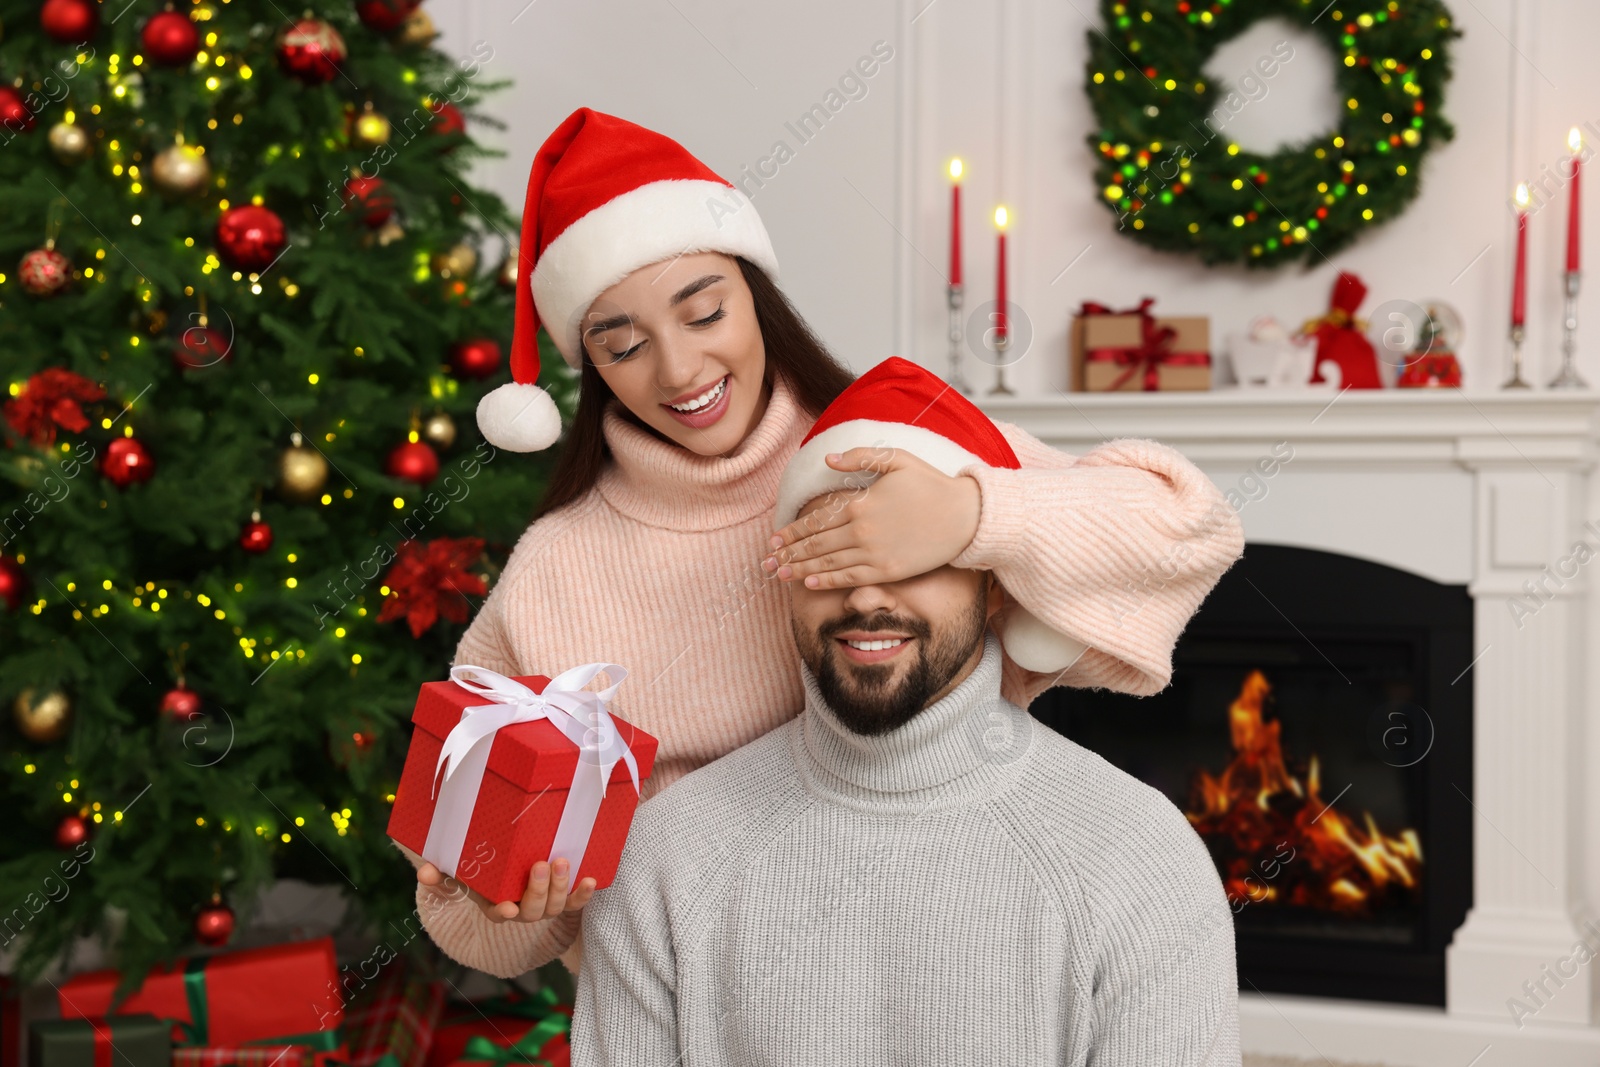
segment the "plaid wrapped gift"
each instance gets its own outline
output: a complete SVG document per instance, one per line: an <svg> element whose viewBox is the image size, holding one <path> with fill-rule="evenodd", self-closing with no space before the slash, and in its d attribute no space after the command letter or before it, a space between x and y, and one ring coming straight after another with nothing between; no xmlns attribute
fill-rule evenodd
<svg viewBox="0 0 1600 1067"><path fill-rule="evenodd" d="M319 1052L303 1045L250 1045L246 1046L196 1046L173 1048L171 1060L172 1067L324 1067L335 1067L342 1062L335 1053Z"/></svg>
<svg viewBox="0 0 1600 1067"><path fill-rule="evenodd" d="M444 983L421 976L402 956L385 967L376 980L359 991L346 1008L345 1029L349 1045L351 1067L424 1067L444 1010Z"/></svg>
<svg viewBox="0 0 1600 1067"><path fill-rule="evenodd" d="M543 988L534 993L451 1005L451 1014L439 1028L426 1067L474 1067L491 1063L497 1067L516 1064L530 1064L567 1067L571 1058L568 1044L572 1007L558 1002L555 992Z"/></svg>

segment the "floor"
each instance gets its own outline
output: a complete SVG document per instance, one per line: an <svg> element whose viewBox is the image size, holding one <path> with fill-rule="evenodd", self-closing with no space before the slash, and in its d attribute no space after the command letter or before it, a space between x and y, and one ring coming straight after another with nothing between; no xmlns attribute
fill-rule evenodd
<svg viewBox="0 0 1600 1067"><path fill-rule="evenodd" d="M1253 1055L1248 1053L1243 1056L1242 1067L1384 1067L1384 1065L1371 1061L1365 1061L1359 1064L1349 1061L1334 1062L1323 1059L1314 1060L1266 1055Z"/></svg>

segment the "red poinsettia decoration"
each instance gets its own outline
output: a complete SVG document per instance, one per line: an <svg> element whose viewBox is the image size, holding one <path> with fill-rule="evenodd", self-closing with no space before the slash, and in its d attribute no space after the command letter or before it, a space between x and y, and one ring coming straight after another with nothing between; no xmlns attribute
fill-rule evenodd
<svg viewBox="0 0 1600 1067"><path fill-rule="evenodd" d="M4 409L5 418L14 431L42 448L54 444L57 428L80 433L90 425L80 403L103 399L106 393L89 379L62 368L50 368L31 376L17 395L6 402Z"/></svg>
<svg viewBox="0 0 1600 1067"><path fill-rule="evenodd" d="M481 538L441 539L423 543L412 540L402 542L398 548L396 561L382 581L391 590L378 616L379 623L405 617L414 638L418 638L442 617L452 622L463 623L468 619L468 594L482 596L487 592L485 581L464 569L481 557L484 542Z"/></svg>

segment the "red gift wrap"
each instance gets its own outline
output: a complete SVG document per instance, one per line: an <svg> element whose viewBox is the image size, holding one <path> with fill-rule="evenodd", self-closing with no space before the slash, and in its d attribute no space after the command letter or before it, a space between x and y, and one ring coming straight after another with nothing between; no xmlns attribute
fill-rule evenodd
<svg viewBox="0 0 1600 1067"><path fill-rule="evenodd" d="M113 1007L113 995L122 975L116 970L103 970L76 975L58 987L58 1002L63 1019L146 1012L173 1023L174 1063L181 1048L206 1047L233 1049L251 1045L296 1046L296 1055L307 1049L313 1059L346 1058L342 1029L343 1010L337 984L338 967L331 937L181 960L152 969L136 989Z"/></svg>
<svg viewBox="0 0 1600 1067"><path fill-rule="evenodd" d="M580 748L548 718L509 724L479 743L491 745L454 876L490 901L521 900L534 862L549 859L561 817L579 768ZM427 842L439 799L434 793L440 756L447 737L469 709L495 702L452 680L423 684L412 719L415 727L387 829L390 837L450 873L442 858L428 855ZM569 886L591 876L599 889L611 885L639 798L626 762L619 758L610 772L581 861L569 874ZM611 714L615 732L633 754L641 783L652 771L658 739ZM539 674L508 679L542 695L551 679Z"/></svg>
<svg viewBox="0 0 1600 1067"><path fill-rule="evenodd" d="M349 1004L345 1017L345 1030L348 1040L351 1067L423 1067L435 1038L444 1010L445 990L443 981L426 979L403 956L388 964L373 981L359 990Z"/></svg>
<svg viewBox="0 0 1600 1067"><path fill-rule="evenodd" d="M437 1034L425 1067L503 1067L508 1064L548 1063L549 1067L570 1067L569 1031L572 1006L558 1003L550 990L542 989L531 995L492 999L471 1003L456 1003ZM496 1051L489 1055L491 1045Z"/></svg>

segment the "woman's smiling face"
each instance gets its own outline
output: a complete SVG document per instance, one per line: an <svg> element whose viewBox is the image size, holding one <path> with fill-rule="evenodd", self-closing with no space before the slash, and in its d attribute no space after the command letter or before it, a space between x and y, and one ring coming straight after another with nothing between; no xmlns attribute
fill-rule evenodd
<svg viewBox="0 0 1600 1067"><path fill-rule="evenodd" d="M725 455L738 447L761 418L768 398L764 384L765 352L752 296L736 260L718 252L688 254L638 269L602 293L584 314L583 352L618 399L643 422L677 444L701 455Z"/></svg>

